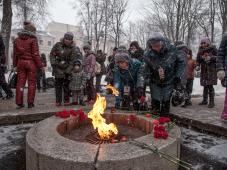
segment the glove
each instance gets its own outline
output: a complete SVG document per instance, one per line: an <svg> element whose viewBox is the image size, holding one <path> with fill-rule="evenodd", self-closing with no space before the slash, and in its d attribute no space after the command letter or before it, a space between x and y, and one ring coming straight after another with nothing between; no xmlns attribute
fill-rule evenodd
<svg viewBox="0 0 227 170"><path fill-rule="evenodd" d="M200 70L200 66L196 66L195 70L198 71Z"/></svg>
<svg viewBox="0 0 227 170"><path fill-rule="evenodd" d="M139 98L141 98L143 96L144 90L144 89L140 87L137 89L138 97Z"/></svg>
<svg viewBox="0 0 227 170"><path fill-rule="evenodd" d="M176 90L179 86L180 88L181 82L181 78L177 77L175 77L174 80L174 87Z"/></svg>
<svg viewBox="0 0 227 170"><path fill-rule="evenodd" d="M225 71L223 70L221 70L217 72L217 75L218 79L222 81L225 77L226 75L225 76Z"/></svg>
<svg viewBox="0 0 227 170"><path fill-rule="evenodd" d="M91 78L91 73L87 73L87 80L90 80Z"/></svg>
<svg viewBox="0 0 227 170"><path fill-rule="evenodd" d="M14 67L13 70L15 72L17 72L17 67Z"/></svg>

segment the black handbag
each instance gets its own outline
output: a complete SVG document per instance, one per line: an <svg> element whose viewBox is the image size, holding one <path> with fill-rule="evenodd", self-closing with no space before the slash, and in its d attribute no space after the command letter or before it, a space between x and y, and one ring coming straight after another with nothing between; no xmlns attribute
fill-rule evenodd
<svg viewBox="0 0 227 170"><path fill-rule="evenodd" d="M11 71L8 79L8 83L10 88L14 88L15 89L17 85L17 73L13 71Z"/></svg>

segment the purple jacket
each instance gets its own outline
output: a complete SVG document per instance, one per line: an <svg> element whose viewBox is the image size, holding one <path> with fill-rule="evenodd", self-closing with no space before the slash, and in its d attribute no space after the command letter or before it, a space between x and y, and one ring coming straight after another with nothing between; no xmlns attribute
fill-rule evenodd
<svg viewBox="0 0 227 170"><path fill-rule="evenodd" d="M95 77L95 72L96 58L94 53L92 51L90 54L86 54L84 60L84 65L83 63L84 68L84 72L88 75L90 72L91 77Z"/></svg>

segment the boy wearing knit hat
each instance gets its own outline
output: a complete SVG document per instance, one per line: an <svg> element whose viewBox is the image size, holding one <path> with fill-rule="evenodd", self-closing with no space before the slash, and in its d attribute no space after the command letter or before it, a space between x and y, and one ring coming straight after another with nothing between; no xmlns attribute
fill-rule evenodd
<svg viewBox="0 0 227 170"><path fill-rule="evenodd" d="M122 50L116 54L115 57L115 62L117 67L115 68L114 73L114 84L115 88L117 88L120 93L120 95L116 98L115 107L118 108L123 107L121 108L133 109L138 109L138 99L142 97L143 93L144 82L143 69L144 68L142 64L139 60L133 59L131 59L127 51L128 50L122 51Z"/></svg>

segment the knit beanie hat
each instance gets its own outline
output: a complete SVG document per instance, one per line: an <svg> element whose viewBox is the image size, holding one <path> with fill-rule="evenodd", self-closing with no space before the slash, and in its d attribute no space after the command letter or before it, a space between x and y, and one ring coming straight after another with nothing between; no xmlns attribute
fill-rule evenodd
<svg viewBox="0 0 227 170"><path fill-rule="evenodd" d="M24 24L24 30L29 31L35 33L36 33L36 29L34 25L30 22L28 21L26 21L22 24Z"/></svg>
<svg viewBox="0 0 227 170"><path fill-rule="evenodd" d="M118 52L115 56L115 63L122 62L122 61L129 62L130 61L130 57L127 51L120 51L122 52Z"/></svg>
<svg viewBox="0 0 227 170"><path fill-rule="evenodd" d="M73 40L74 36L72 32L67 32L66 34L65 32L64 39L70 40Z"/></svg>

